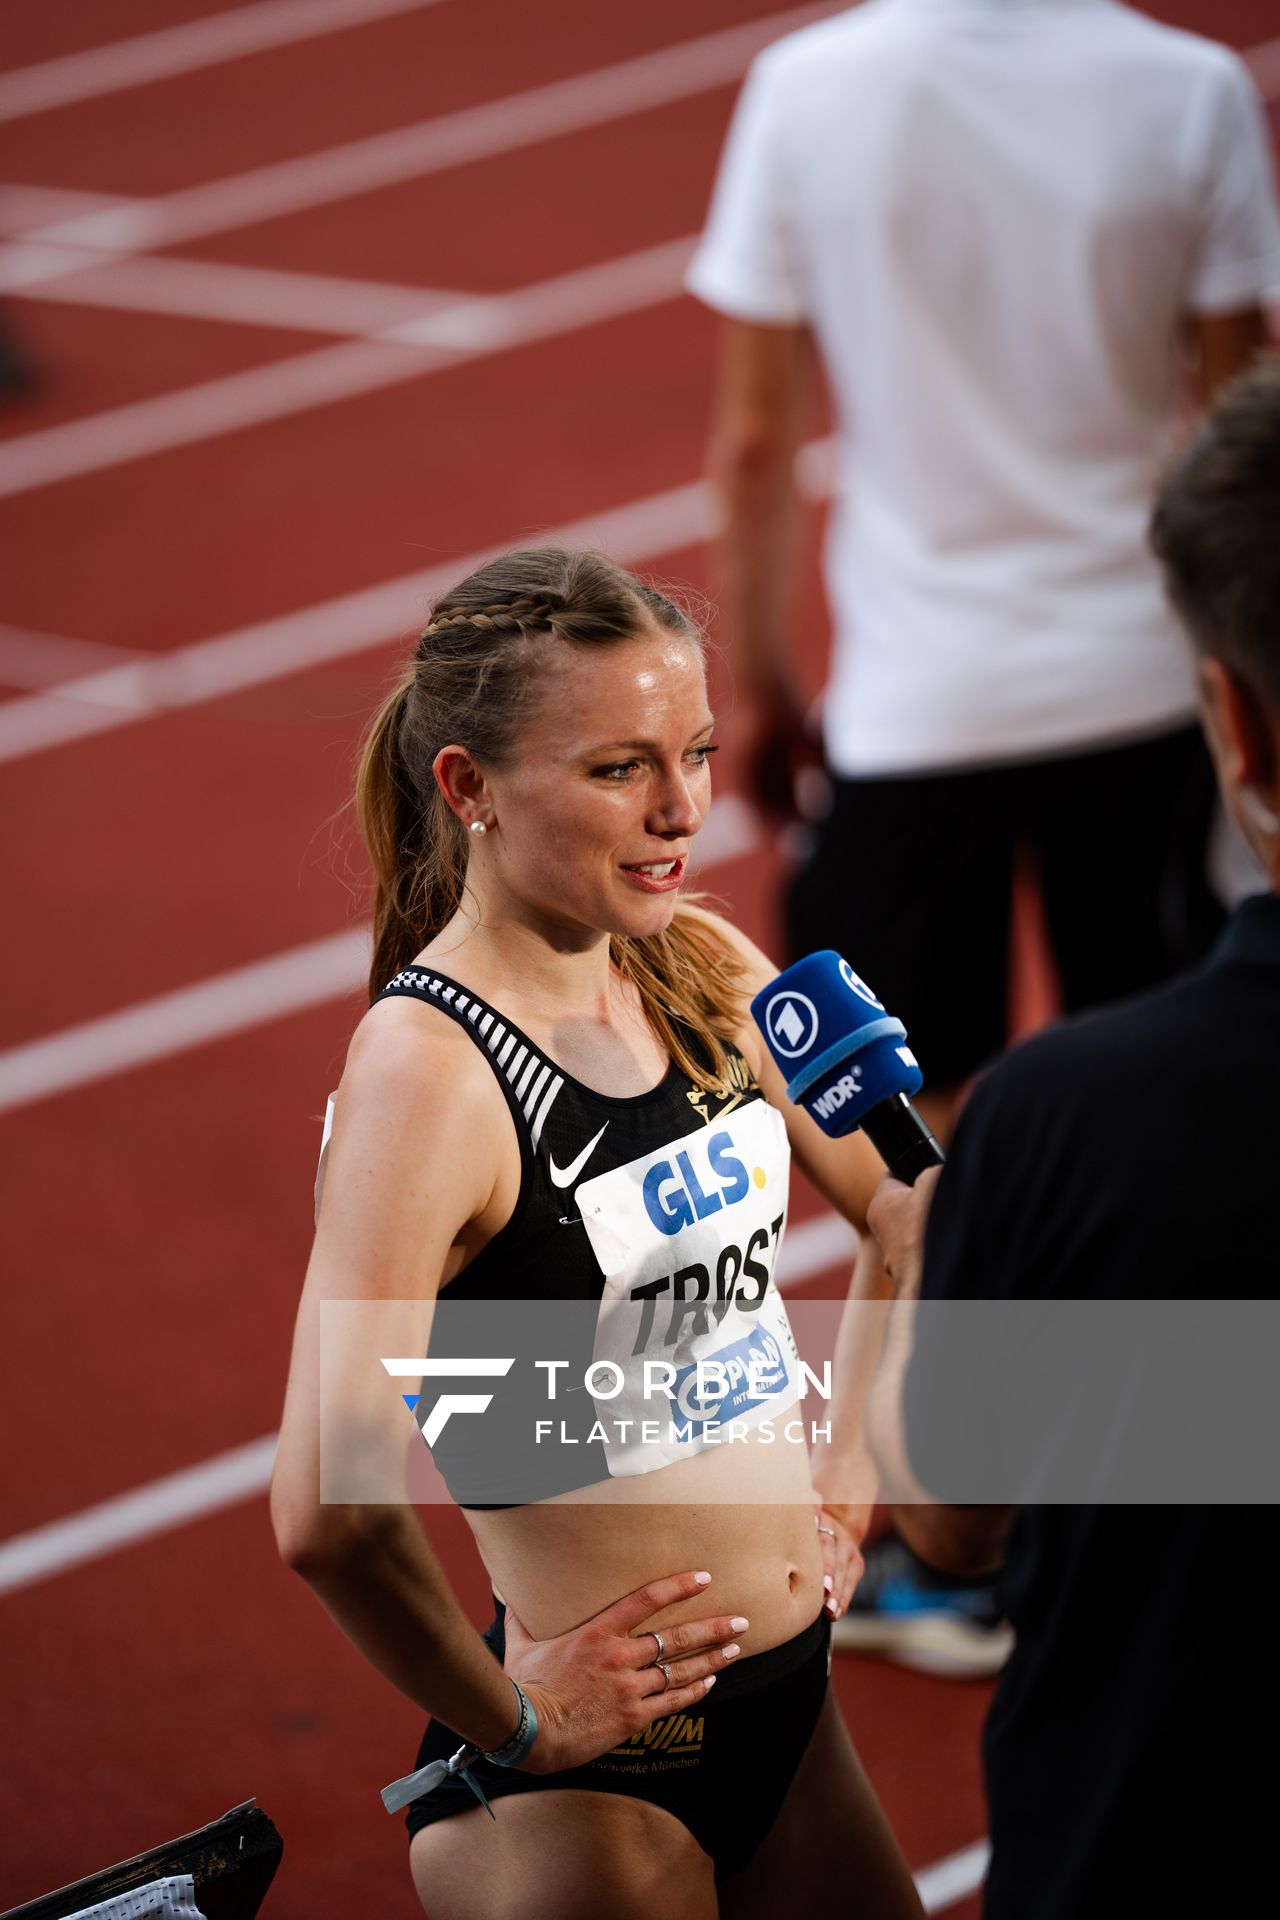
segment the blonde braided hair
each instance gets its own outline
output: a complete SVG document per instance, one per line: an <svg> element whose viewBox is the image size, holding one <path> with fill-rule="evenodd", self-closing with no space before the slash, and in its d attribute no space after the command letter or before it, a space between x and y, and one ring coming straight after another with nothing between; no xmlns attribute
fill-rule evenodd
<svg viewBox="0 0 1280 1920"><path fill-rule="evenodd" d="M442 745L463 744L479 761L498 767L509 762L520 727L539 697L538 638L551 632L578 646L609 645L659 626L702 647L699 628L671 599L599 554L550 548L513 552L480 568L438 601L399 680L374 718L363 745L356 791L357 815L375 872L374 947L369 999L453 918L463 900L470 838L438 788L432 766ZM729 1072L724 1043L741 1017L743 966L702 917L679 908L664 933L642 939L611 937L611 959L622 976L634 982L652 1026L684 1071L703 1088L722 1084Z"/></svg>
<svg viewBox="0 0 1280 1920"><path fill-rule="evenodd" d="M435 612L420 636L423 640L452 627L470 625L485 631L506 632L525 631L551 625L557 607L549 600L520 602L469 611L461 609L443 613Z"/></svg>

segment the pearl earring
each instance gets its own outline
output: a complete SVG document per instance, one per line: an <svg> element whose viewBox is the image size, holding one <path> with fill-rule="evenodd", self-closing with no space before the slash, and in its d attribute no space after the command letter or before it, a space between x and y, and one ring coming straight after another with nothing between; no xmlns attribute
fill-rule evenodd
<svg viewBox="0 0 1280 1920"><path fill-rule="evenodd" d="M488 829L485 822L479 819L470 821L469 826L470 832L478 837L485 835Z"/></svg>

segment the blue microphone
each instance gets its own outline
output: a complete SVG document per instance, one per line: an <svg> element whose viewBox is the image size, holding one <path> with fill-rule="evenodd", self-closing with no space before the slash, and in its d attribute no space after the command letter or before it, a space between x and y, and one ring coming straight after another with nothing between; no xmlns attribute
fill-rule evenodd
<svg viewBox="0 0 1280 1920"><path fill-rule="evenodd" d="M808 956L786 969L751 1001L751 1012L787 1082L787 1098L803 1106L830 1137L843 1137L861 1126L894 1177L910 1185L923 1170L943 1164L942 1149L909 1100L923 1086L922 1076L901 1021L888 1015L882 1003L839 954L829 948Z"/></svg>

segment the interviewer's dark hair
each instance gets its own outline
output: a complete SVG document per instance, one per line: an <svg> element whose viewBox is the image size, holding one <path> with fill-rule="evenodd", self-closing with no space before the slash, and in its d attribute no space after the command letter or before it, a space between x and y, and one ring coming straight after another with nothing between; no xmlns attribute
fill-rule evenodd
<svg viewBox="0 0 1280 1920"><path fill-rule="evenodd" d="M1234 667L1269 703L1280 709L1280 358L1271 355L1228 385L1160 487L1151 523L1150 542L1161 564L1169 597L1197 649Z"/></svg>

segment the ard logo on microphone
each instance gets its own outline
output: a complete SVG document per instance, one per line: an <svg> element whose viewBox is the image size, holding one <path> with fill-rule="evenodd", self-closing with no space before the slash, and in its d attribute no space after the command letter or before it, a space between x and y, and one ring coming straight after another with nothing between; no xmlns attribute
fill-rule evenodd
<svg viewBox="0 0 1280 1920"><path fill-rule="evenodd" d="M792 988L776 995L769 1003L766 1015L767 1035L776 1054L789 1058L796 1058L810 1050L818 1037L819 1017L814 1001Z"/></svg>

